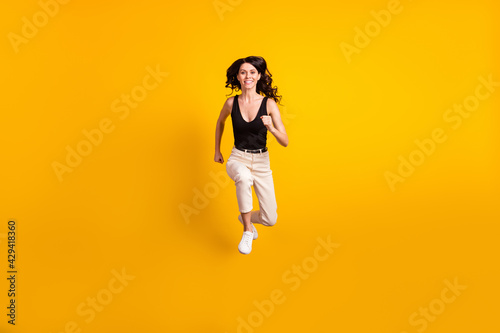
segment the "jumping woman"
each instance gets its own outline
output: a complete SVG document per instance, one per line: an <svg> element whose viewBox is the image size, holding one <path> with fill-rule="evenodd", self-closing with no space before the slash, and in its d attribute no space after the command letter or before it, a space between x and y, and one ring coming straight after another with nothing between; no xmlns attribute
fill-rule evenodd
<svg viewBox="0 0 500 333"><path fill-rule="evenodd" d="M277 206L267 144L267 132L271 133L282 146L286 147L289 141L280 114L277 104L282 99L277 93L277 87L272 87L272 76L263 57L250 56L235 61L227 70L227 75L226 87L241 93L227 99L224 104L216 124L215 147L214 161L220 163L224 162L220 147L226 119L231 114L234 137L234 145L226 164L226 170L229 176L235 183L237 200L240 214L238 218L243 225L243 235L238 247L239 253L248 254L252 251L252 241L258 238L257 230L253 224L261 224L265 226L273 226L277 220ZM258 198L259 210L253 210L252 195L252 185Z"/></svg>

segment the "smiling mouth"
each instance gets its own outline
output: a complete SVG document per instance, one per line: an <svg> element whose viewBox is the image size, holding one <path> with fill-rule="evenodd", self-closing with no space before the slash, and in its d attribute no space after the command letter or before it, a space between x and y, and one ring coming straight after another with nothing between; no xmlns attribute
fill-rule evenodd
<svg viewBox="0 0 500 333"><path fill-rule="evenodd" d="M253 82L254 81L244 81L245 84L249 84Z"/></svg>

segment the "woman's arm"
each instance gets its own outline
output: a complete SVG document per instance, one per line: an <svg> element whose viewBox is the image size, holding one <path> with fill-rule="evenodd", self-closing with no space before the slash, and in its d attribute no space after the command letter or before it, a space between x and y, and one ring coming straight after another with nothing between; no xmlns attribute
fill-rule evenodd
<svg viewBox="0 0 500 333"><path fill-rule="evenodd" d="M270 133L274 135L280 145L287 147L289 142L288 136L285 129L284 125L282 121L278 106L274 100L269 98L267 102L267 107L269 116L262 116L261 118L264 124L267 128Z"/></svg>
<svg viewBox="0 0 500 333"><path fill-rule="evenodd" d="M219 163L223 163L224 161L223 157L220 151L220 146L222 137L224 130L225 122L227 118L230 114L232 109L232 104L235 97L229 97L225 102L221 111L218 119L216 124L215 145L215 150L214 161Z"/></svg>

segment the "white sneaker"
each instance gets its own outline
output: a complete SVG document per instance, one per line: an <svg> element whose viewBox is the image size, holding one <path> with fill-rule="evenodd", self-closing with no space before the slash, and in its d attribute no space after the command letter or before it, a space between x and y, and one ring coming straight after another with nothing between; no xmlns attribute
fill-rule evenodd
<svg viewBox="0 0 500 333"><path fill-rule="evenodd" d="M248 231L244 231L243 234L243 235L238 247L239 252L243 254L248 254L251 252L252 248L252 243L253 233Z"/></svg>
<svg viewBox="0 0 500 333"><path fill-rule="evenodd" d="M259 237L258 236L257 230L253 224L252 223L253 233L253 240L255 240ZM241 215L238 215L238 219L243 225L242 217Z"/></svg>

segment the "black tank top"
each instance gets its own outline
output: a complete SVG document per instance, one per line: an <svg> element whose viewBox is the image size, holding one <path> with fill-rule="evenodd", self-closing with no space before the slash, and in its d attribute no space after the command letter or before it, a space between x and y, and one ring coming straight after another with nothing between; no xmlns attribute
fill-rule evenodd
<svg viewBox="0 0 500 333"><path fill-rule="evenodd" d="M235 94L231 114L234 138L234 147L242 149L258 149L266 147L267 137L267 128L260 117L264 115L268 116L267 109L267 101L268 97L264 97L262 101L256 117L248 122L243 119L241 113L238 102L238 95Z"/></svg>

